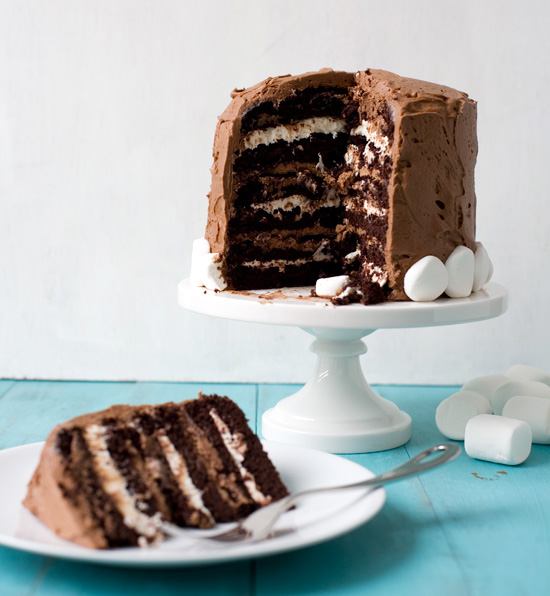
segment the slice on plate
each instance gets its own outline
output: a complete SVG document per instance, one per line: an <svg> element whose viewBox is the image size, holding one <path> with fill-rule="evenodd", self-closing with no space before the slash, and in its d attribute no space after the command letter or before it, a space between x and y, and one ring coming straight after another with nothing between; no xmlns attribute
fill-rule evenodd
<svg viewBox="0 0 550 596"><path fill-rule="evenodd" d="M106 548L137 545L144 546L162 541L165 535L159 530L159 520L166 520L181 526L208 528L219 522L235 521L259 507L284 497L288 492L256 435L250 430L243 412L229 398L215 395L199 395L198 399L152 406L136 406L120 405L72 419L54 428L46 441L39 464L32 477L23 504L45 524L61 537L90 548Z"/></svg>

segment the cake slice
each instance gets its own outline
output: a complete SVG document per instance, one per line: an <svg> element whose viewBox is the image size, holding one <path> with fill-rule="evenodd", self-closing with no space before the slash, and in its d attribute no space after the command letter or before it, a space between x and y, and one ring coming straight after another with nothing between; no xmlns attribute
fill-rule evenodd
<svg viewBox="0 0 550 596"><path fill-rule="evenodd" d="M199 395L198 399L152 406L114 406L102 411L80 416L55 427L48 437L23 503L32 513L61 537L90 548L107 548L138 545L143 546L159 542L165 537L159 529L159 521L166 520L183 527L209 528L218 522L236 521L256 509L289 494L257 436L250 430L243 412L229 398L216 395Z"/></svg>

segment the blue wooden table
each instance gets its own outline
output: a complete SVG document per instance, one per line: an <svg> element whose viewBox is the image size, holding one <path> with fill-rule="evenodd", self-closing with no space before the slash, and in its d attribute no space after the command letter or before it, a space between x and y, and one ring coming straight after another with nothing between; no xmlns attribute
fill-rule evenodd
<svg viewBox="0 0 550 596"><path fill-rule="evenodd" d="M53 559L0 547L0 596L147 595L184 594L247 596L330 594L341 596L361 595L464 596L550 595L550 447L535 446L528 460L519 467L507 467L471 459L463 453L457 460L420 477L409 479L388 487L386 505L373 520L349 534L323 544L267 558L208 567L173 569L136 569L104 567ZM73 416L119 403L155 403L194 397L199 390L227 394L242 407L254 427L258 427L262 412L297 389L294 385L231 385L155 383L116 383L0 381L0 449L44 440L52 426ZM436 404L456 390L452 387L380 387L375 389L413 417L413 438L403 447L379 453L346 456L378 473L405 462L417 452L444 439L434 424Z"/></svg>

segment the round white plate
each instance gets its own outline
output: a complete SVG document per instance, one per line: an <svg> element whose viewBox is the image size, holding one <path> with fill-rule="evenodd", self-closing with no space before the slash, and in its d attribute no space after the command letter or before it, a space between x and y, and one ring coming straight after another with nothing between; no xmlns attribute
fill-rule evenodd
<svg viewBox="0 0 550 596"><path fill-rule="evenodd" d="M506 311L508 294L505 288L495 283L489 283L481 290L465 298L456 299L443 297L431 302L387 302L371 305L354 304L339 306L333 305L330 300L311 296L312 287L284 288L276 290L230 291L217 292L194 286L186 279L178 284L178 299L181 306L191 311L214 316L252 322L309 327L368 329L397 328L436 326L479 321L499 316Z"/></svg>
<svg viewBox="0 0 550 596"><path fill-rule="evenodd" d="M258 543L222 543L196 538L169 540L154 548L129 548L106 550L94 550L81 547L59 538L21 505L28 482L38 462L43 442L0 451L0 477L10 481L3 483L0 512L0 544L6 546L43 555L96 563L123 566L193 566L265 556L293 550L325 541L348 532L369 520L379 512L385 501L385 489L355 489L307 497L293 510L285 514L276 525L274 537ZM264 446L290 491L294 492L310 488L356 482L372 477L373 473L359 465L338 456L314 450L265 441Z"/></svg>

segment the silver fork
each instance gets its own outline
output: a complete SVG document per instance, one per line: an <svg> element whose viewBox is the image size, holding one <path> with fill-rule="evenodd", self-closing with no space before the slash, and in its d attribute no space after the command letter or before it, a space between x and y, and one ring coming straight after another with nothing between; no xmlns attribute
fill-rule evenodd
<svg viewBox="0 0 550 596"><path fill-rule="evenodd" d="M211 533L207 530L197 530L179 527L167 522L160 522L160 528L170 537L197 537L224 542L257 541L268 537L280 516L287 511L301 498L310 495L331 491L369 487L375 487L418 474L436 467L457 457L462 450L457 444L445 443L426 449L404 464L372 478L360 482L343 485L310 489L289 495L271 504L257 510L239 522L233 527L220 533ZM429 457L436 453L436 457Z"/></svg>

